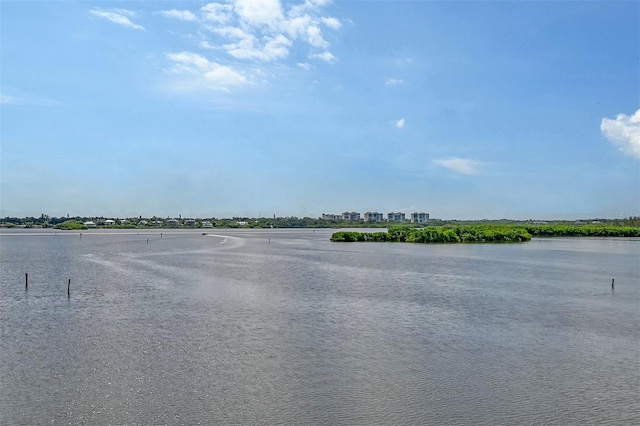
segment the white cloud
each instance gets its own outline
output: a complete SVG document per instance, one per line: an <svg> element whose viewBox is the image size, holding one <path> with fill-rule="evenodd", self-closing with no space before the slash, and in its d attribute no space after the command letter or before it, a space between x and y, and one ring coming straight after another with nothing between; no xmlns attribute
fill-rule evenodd
<svg viewBox="0 0 640 426"><path fill-rule="evenodd" d="M259 41L254 37L250 35L245 35L242 39L235 43L228 44L223 46L231 56L240 59L256 59L264 61L270 61L286 57L290 51L288 49L292 42L281 34L272 38L267 38L263 39L264 45L255 46Z"/></svg>
<svg viewBox="0 0 640 426"><path fill-rule="evenodd" d="M209 3L200 9L202 15L205 20L220 24L225 24L232 19L233 6L229 4Z"/></svg>
<svg viewBox="0 0 640 426"><path fill-rule="evenodd" d="M311 54L310 53L309 58L314 59L320 59L327 62L332 63L338 60L337 59L331 52L325 51L325 52L316 54Z"/></svg>
<svg viewBox="0 0 640 426"><path fill-rule="evenodd" d="M243 21L251 25L274 25L283 18L282 7L279 0L236 0L234 4L234 10L240 18Z"/></svg>
<svg viewBox="0 0 640 426"><path fill-rule="evenodd" d="M136 12L130 10L119 8L112 8L111 11L121 15L129 16L130 17L134 17L136 16Z"/></svg>
<svg viewBox="0 0 640 426"><path fill-rule="evenodd" d="M481 168L489 164L482 161L470 159L466 159L454 157L453 158L443 159L434 160L434 162L457 173L468 175L477 175L481 173Z"/></svg>
<svg viewBox="0 0 640 426"><path fill-rule="evenodd" d="M307 40L310 45L320 48L324 48L328 47L328 43L324 39L321 31L319 27L314 25L308 26L306 31L307 33Z"/></svg>
<svg viewBox="0 0 640 426"><path fill-rule="evenodd" d="M385 83L386 85L395 86L404 84L404 82L402 79L390 78L388 79L387 79Z"/></svg>
<svg viewBox="0 0 640 426"><path fill-rule="evenodd" d="M399 128L403 128L405 125L405 120L406 119L402 118L394 122L395 127Z"/></svg>
<svg viewBox="0 0 640 426"><path fill-rule="evenodd" d="M168 71L182 77L180 87L187 90L208 89L229 91L229 87L245 85L249 83L247 77L230 67L221 65L215 62L212 62L203 56L192 52L181 52L168 54L167 57L174 62L174 66Z"/></svg>
<svg viewBox="0 0 640 426"><path fill-rule="evenodd" d="M600 128L605 137L622 152L626 155L633 157L640 161L640 108L631 117L624 114L618 114L615 120L606 118L602 119Z"/></svg>
<svg viewBox="0 0 640 426"><path fill-rule="evenodd" d="M164 10L157 13L165 17L172 18L185 21L197 21L197 16L190 11L186 10L180 10L173 9L169 10Z"/></svg>
<svg viewBox="0 0 640 426"><path fill-rule="evenodd" d="M297 66L306 70L310 70L312 67L312 65L308 63L297 63Z"/></svg>
<svg viewBox="0 0 640 426"><path fill-rule="evenodd" d="M210 49L208 50L216 49L216 46L211 45L207 40L202 40L199 42L199 46L204 49Z"/></svg>
<svg viewBox="0 0 640 426"><path fill-rule="evenodd" d="M297 16L291 17L281 23L281 29L287 34L291 37L296 39L305 36L308 28L311 22L311 17L308 15L304 15L302 16Z"/></svg>
<svg viewBox="0 0 640 426"><path fill-rule="evenodd" d="M336 30L340 28L342 24L341 23L338 19L331 17L321 17L321 22L325 25L331 28Z"/></svg>
<svg viewBox="0 0 640 426"><path fill-rule="evenodd" d="M200 9L204 29L218 36L218 40L204 40L208 47L224 50L233 58L268 62L279 60L288 56L291 49L295 43L307 44L311 48L320 49L326 51L309 57L317 58L330 62L336 62L335 56L327 51L329 44L324 37L322 26L327 30L338 30L342 23L336 18L322 15L322 7L330 3L323 0L307 0L303 3L285 7L280 0L228 0L228 3L216 2L208 3Z"/></svg>
<svg viewBox="0 0 640 426"><path fill-rule="evenodd" d="M136 24L131 21L128 16L132 17L136 15L134 12L124 9L115 9L105 10L98 8L94 8L89 11L89 13L99 18L107 20L111 22L125 27L130 28L137 30L144 30L143 26Z"/></svg>

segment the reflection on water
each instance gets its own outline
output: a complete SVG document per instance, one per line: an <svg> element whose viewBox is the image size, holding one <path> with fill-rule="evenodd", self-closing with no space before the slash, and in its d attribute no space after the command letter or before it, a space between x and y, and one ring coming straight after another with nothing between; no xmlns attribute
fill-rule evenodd
<svg viewBox="0 0 640 426"><path fill-rule="evenodd" d="M82 237L77 233L5 231L0 235L0 424L388 424L640 424L640 345L640 239L538 239L518 245L421 245L382 243L329 243L330 230L297 230L215 230L204 235L196 231L130 232L84 231ZM24 288L24 273L29 273L29 291ZM70 299L66 293L67 279L72 278Z"/></svg>

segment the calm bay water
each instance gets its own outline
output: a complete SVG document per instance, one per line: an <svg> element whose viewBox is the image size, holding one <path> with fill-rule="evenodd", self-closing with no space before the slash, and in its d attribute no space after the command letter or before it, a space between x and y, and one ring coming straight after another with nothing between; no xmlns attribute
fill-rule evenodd
<svg viewBox="0 0 640 426"><path fill-rule="evenodd" d="M64 233L45 230L5 230L0 233L0 425L72 424L529 424L640 424L640 239L535 239L529 243L504 245L422 245L383 243L330 243L331 230L207 230L207 236L198 231L89 231ZM29 272L29 290L25 291L24 274ZM71 278L71 296L65 292Z"/></svg>

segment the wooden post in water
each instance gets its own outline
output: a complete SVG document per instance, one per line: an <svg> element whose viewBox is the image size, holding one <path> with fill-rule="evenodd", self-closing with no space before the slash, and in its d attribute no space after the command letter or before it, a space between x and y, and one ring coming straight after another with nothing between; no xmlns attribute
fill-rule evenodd
<svg viewBox="0 0 640 426"><path fill-rule="evenodd" d="M28 290L28 273L25 273L25 290Z"/></svg>
<svg viewBox="0 0 640 426"><path fill-rule="evenodd" d="M69 277L68 281L67 294L69 298L70 296L70 286L71 280Z"/></svg>
<svg viewBox="0 0 640 426"><path fill-rule="evenodd" d="M613 290L614 288L614 280L612 277L612 279L611 286Z"/></svg>

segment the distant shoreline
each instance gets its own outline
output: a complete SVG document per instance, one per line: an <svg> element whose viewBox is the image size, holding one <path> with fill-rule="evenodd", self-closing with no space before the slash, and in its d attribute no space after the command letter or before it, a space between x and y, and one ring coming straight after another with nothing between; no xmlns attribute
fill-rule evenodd
<svg viewBox="0 0 640 426"><path fill-rule="evenodd" d="M44 215L39 218L28 217L24 218L6 217L0 219L0 228L51 228L61 230L114 229L148 230L171 229L231 229L235 228L258 229L289 228L344 229L344 228L381 229L392 227L421 228L426 227L459 226L506 226L525 227L529 229L545 229L550 226L587 227L591 226L598 227L608 226L619 227L640 227L640 217L632 217L619 219L557 220L542 221L538 220L512 220L508 219L490 220L453 220L429 219L426 223L398 222L391 222L387 221L375 222L336 220L328 220L320 218L277 217L273 218L252 218L240 217L228 218L166 219L150 218L110 219L99 217L52 218Z"/></svg>

